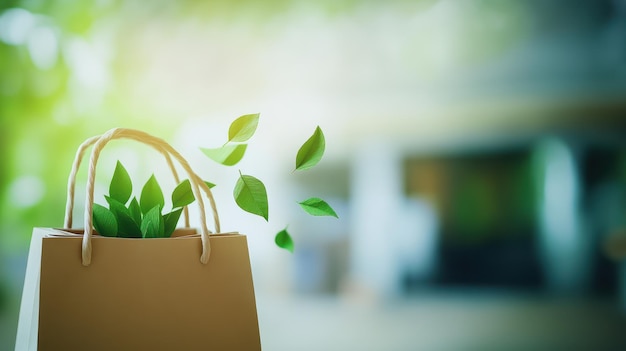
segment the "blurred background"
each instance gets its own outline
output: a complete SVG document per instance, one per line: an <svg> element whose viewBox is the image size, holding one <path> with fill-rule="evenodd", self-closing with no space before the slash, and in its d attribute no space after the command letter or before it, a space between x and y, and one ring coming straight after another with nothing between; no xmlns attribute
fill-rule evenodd
<svg viewBox="0 0 626 351"><path fill-rule="evenodd" d="M463 0L222 1L2 0L0 4L0 309L0 351L13 349L29 239L34 226L62 227L67 178L75 150L83 140L117 126L139 128L172 142L204 178L213 182L224 229L248 234L263 348L271 350L626 350L626 271L620 239L626 225L626 0ZM153 171L166 189L174 187L162 161L146 147L118 141L104 151L99 168L97 194L105 193L117 159L128 168L137 191ZM200 153L199 147L220 147L226 140L229 123L242 114L261 112L261 122L242 163L230 168L217 165ZM238 170L264 180L270 200L270 223L238 210L231 196ZM296 151L319 124L326 134L327 147L323 162L309 171L292 173ZM341 218L310 218L295 203L311 196L324 197ZM274 234L288 225L297 249L293 255L273 245ZM75 218L82 218L85 171L79 173Z"/></svg>

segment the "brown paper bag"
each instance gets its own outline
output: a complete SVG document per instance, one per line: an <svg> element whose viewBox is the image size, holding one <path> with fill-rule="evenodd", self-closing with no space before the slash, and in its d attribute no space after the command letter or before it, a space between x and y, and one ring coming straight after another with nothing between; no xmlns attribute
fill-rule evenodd
<svg viewBox="0 0 626 351"><path fill-rule="evenodd" d="M90 215L85 215L85 230L38 228L33 230L19 320L16 350L261 350L253 285L246 238L238 233L209 235L204 222L199 233L182 229L176 231L172 238L148 239L114 238L93 235ZM189 168L183 158L161 140L141 133L135 138L129 130L116 129L88 142L95 145L90 162L86 208L86 213L90 214L93 202L93 178L99 150L111 139L124 137L146 142L162 152L166 151L179 160L188 173L204 221L203 203L198 189L202 189L210 196L210 191ZM71 227L71 215L66 214L66 226ZM77 159L81 159L84 149L77 154ZM75 161L74 174L80 161ZM70 175L70 189L74 183Z"/></svg>

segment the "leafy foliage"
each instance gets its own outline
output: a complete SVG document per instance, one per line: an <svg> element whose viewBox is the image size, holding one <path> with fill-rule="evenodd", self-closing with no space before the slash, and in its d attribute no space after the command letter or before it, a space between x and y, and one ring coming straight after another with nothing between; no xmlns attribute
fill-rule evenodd
<svg viewBox="0 0 626 351"><path fill-rule="evenodd" d="M129 213L131 217L135 222L135 223L140 224L142 218L142 214L139 203L136 198L133 198L130 203L129 206Z"/></svg>
<svg viewBox="0 0 626 351"><path fill-rule="evenodd" d="M156 180L153 174L148 180L144 186L142 190L140 199L139 203L140 205L141 211L144 215L156 206L159 206L161 209L164 205L164 197L160 186Z"/></svg>
<svg viewBox="0 0 626 351"><path fill-rule="evenodd" d="M186 179L177 186L174 190L172 194L172 205L174 208L178 208L186 206L192 203L195 199L192 191L190 182Z"/></svg>
<svg viewBox="0 0 626 351"><path fill-rule="evenodd" d="M161 209L159 205L156 206L147 211L143 219L141 226L141 231L144 238L155 238L164 237L164 221L161 215Z"/></svg>
<svg viewBox="0 0 626 351"><path fill-rule="evenodd" d="M132 184L129 176L126 170L118 160L110 185L109 190L110 197L122 203L126 203L130 196L132 192Z"/></svg>
<svg viewBox="0 0 626 351"><path fill-rule="evenodd" d="M94 227L101 235L134 238L157 238L170 237L174 231L182 213L183 207L196 201L189 180L182 181L171 194L172 208L170 212L163 214L165 201L161 188L153 174L143 186L139 200L134 197L129 201L133 190L131 179L122 164L118 160L109 189L109 195L105 196L109 209L94 203L93 216ZM244 157L247 146L246 142L255 134L259 121L259 114L248 114L240 117L231 123L228 133L228 141L220 148L201 148L204 154L219 164L230 166L237 164ZM269 207L266 187L262 181L251 175L244 174L240 171L233 192L234 200L242 210L260 216L269 222ZM300 148L296 156L296 170L304 170L312 168L322 159L325 149L325 137L319 125L313 133ZM329 216L338 218L337 214L327 202L317 197L312 197L299 203L302 209L312 216ZM294 252L294 242L286 228L275 235L276 246ZM207 187L212 188L215 184L205 181Z"/></svg>
<svg viewBox="0 0 626 351"><path fill-rule="evenodd" d="M112 237L117 235L118 228L117 221L113 213L106 208L98 204L93 204L93 223L96 230L100 235Z"/></svg>
<svg viewBox="0 0 626 351"><path fill-rule="evenodd" d="M182 181L174 190L171 197L173 210L163 215L164 199L163 193L154 175L151 176L142 188L140 199L134 197L129 201L132 191L132 183L124 166L118 161L109 189L109 195L104 198L109 205L109 209L98 204L94 204L92 215L94 227L98 233L104 236L131 238L157 238L170 237L174 231L180 218L184 206L191 204L195 200L189 180ZM214 184L205 182L214 186Z"/></svg>
<svg viewBox="0 0 626 351"><path fill-rule="evenodd" d="M111 197L105 196L105 198L109 204L110 210L114 215L118 223L118 236L124 237L137 238L143 237L138 223L131 216L130 209L126 208L124 204L116 200Z"/></svg>
<svg viewBox="0 0 626 351"><path fill-rule="evenodd" d="M172 233L173 233L175 229L183 209L179 208L163 216L164 224L164 232L163 236L166 237L170 237Z"/></svg>

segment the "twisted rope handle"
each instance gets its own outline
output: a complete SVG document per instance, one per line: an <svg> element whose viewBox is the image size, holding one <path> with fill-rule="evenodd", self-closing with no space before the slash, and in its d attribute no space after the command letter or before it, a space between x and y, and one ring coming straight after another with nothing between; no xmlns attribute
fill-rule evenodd
<svg viewBox="0 0 626 351"><path fill-rule="evenodd" d="M214 199L209 188L191 168L186 160L173 148L163 140L141 131L131 129L115 128L105 133L96 141L91 154L89 165L86 196L85 201L86 207L84 215L84 232L82 246L82 264L87 267L91 262L92 247L91 242L93 230L92 223L93 198L95 178L96 166L99 155L106 144L111 140L125 138L135 140L153 147L158 150L163 150L172 155L187 173L192 187L192 192L197 200L200 211L200 217L201 223L200 234L202 242L202 254L199 260L204 264L208 263L210 252L209 230L206 225L206 216L204 202L199 189L202 188L210 202L213 212L216 233L220 231L219 216L218 216Z"/></svg>
<svg viewBox="0 0 626 351"><path fill-rule="evenodd" d="M63 228L72 228L73 222L73 213L75 193L75 187L77 174L84 156L86 149L96 143L100 139L101 135L98 135L85 140L79 147L76 153L68 180L66 206ZM159 151L164 157L168 166L172 173L175 181L178 185L181 182L177 171L168 152L160 147ZM184 222L184 226L189 229L189 218L188 207L183 207Z"/></svg>

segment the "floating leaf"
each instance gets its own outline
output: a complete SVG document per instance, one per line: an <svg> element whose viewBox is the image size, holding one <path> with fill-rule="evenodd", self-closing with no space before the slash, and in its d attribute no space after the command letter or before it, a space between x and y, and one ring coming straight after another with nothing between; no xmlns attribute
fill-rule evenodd
<svg viewBox="0 0 626 351"><path fill-rule="evenodd" d="M247 148L247 144L238 144L234 145L228 144L219 148L215 148L211 149L207 148L201 148L201 151L215 162L228 166L236 165L243 157Z"/></svg>
<svg viewBox="0 0 626 351"><path fill-rule="evenodd" d="M266 190L264 184L258 179L249 175L242 175L240 172L240 177L237 182L234 191L234 197L236 202L240 208L247 212L261 216L267 221L268 219L268 202Z"/></svg>
<svg viewBox="0 0 626 351"><path fill-rule="evenodd" d="M142 234L139 226L136 222L130 215L130 211L120 202L110 197L105 196L105 198L109 204L110 210L114 215L116 219L118 226L117 235L118 237L137 238L141 238Z"/></svg>
<svg viewBox="0 0 626 351"><path fill-rule="evenodd" d="M287 229L285 229L276 234L275 238L275 242L278 247L285 249L293 253L294 249L294 243L291 237L287 231Z"/></svg>
<svg viewBox="0 0 626 351"><path fill-rule="evenodd" d="M109 190L109 196L123 204L127 202L130 197L132 190L132 185L131 180L126 170L118 160L110 185Z"/></svg>
<svg viewBox="0 0 626 351"><path fill-rule="evenodd" d="M190 182L187 178L177 186L174 190L172 194L172 204L173 208L178 208L183 207L193 202L195 199L191 187Z"/></svg>
<svg viewBox="0 0 626 351"><path fill-rule="evenodd" d="M129 205L129 213L131 217L135 222L138 226L140 226L142 221L142 214L140 206L136 198L134 196Z"/></svg>
<svg viewBox="0 0 626 351"><path fill-rule="evenodd" d="M164 204L164 199L162 191L154 175L152 175L143 187L140 198L140 207L143 214L145 214L150 210L156 206L163 208Z"/></svg>
<svg viewBox="0 0 626 351"><path fill-rule="evenodd" d="M182 208L179 208L167 214L163 215L164 227L164 232L163 236L166 237L171 237L172 234L176 228L179 219L182 212Z"/></svg>
<svg viewBox="0 0 626 351"><path fill-rule="evenodd" d="M325 149L325 139L322 131L318 125L315 130L312 136L302 145L297 154L296 159L296 170L303 170L311 168L317 164L321 159L324 153Z"/></svg>
<svg viewBox="0 0 626 351"><path fill-rule="evenodd" d="M163 237L164 229L164 223L163 218L160 213L161 212L159 204L149 210L144 217L140 228L144 238L156 238Z"/></svg>
<svg viewBox="0 0 626 351"><path fill-rule="evenodd" d="M328 203L321 199L316 197L313 197L299 203L302 208L308 213L314 216L332 216L338 218L336 213Z"/></svg>
<svg viewBox="0 0 626 351"><path fill-rule="evenodd" d="M92 213L93 223L95 229L100 235L109 237L113 237L117 236L118 227L116 219L113 213L103 206L97 204L93 204L93 209Z"/></svg>
<svg viewBox="0 0 626 351"><path fill-rule="evenodd" d="M242 142L246 141L251 138L254 134L257 128L259 119L259 113L253 114L244 115L238 118L230 124L229 133L229 142Z"/></svg>
<svg viewBox="0 0 626 351"><path fill-rule="evenodd" d="M210 189L216 186L216 184L206 181L203 182L207 185L207 187Z"/></svg>

